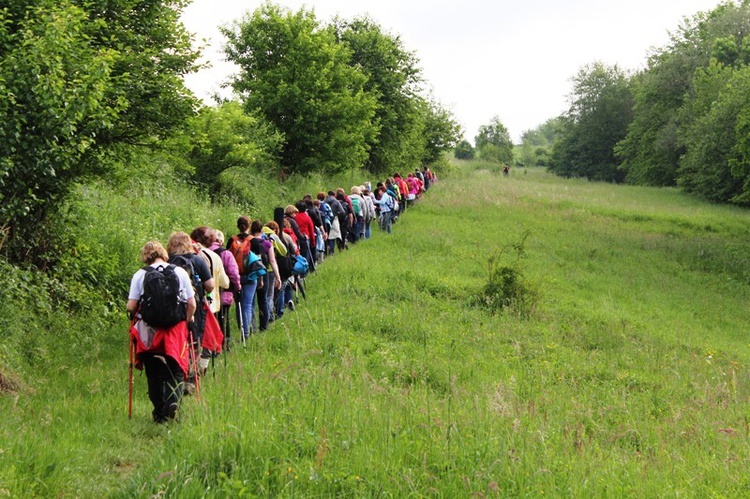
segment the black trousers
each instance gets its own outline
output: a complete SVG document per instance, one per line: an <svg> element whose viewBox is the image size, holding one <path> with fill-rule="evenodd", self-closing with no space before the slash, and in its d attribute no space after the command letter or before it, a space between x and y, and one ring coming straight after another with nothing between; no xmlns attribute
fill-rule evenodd
<svg viewBox="0 0 750 499"><path fill-rule="evenodd" d="M175 418L182 392L183 372L178 363L169 356L150 353L140 355L144 364L148 385L148 395L154 407L152 414L155 422L162 423Z"/></svg>
<svg viewBox="0 0 750 499"><path fill-rule="evenodd" d="M224 343L225 349L231 338L230 325L231 321L229 312L231 305L226 305L222 304L219 312L216 313L216 318L220 325L222 332L224 336Z"/></svg>

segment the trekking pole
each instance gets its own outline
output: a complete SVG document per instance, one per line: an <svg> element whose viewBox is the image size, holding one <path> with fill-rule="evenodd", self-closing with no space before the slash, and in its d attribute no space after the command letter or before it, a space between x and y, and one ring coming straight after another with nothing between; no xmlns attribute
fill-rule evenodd
<svg viewBox="0 0 750 499"><path fill-rule="evenodd" d="M190 350L190 355L192 363L194 376L195 376L195 386L196 400L200 400L200 383L199 381L200 377L198 372L199 368L197 362L194 338L192 330L188 328L189 332Z"/></svg>
<svg viewBox="0 0 750 499"><path fill-rule="evenodd" d="M130 328L128 332L129 338L129 362L128 385L128 418L132 420L132 406L133 396L134 374L134 367L136 343L135 339L130 337L130 332L134 325L134 319L130 319Z"/></svg>
<svg viewBox="0 0 750 499"><path fill-rule="evenodd" d="M235 300L236 304L239 322L240 336L241 334L243 348L246 348L246 340L244 330L244 323L242 307L241 300L241 290L238 294L239 299Z"/></svg>

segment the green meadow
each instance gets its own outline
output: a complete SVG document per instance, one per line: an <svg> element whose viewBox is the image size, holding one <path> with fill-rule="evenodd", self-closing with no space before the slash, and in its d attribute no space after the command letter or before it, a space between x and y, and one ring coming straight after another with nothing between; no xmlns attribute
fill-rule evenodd
<svg viewBox="0 0 750 499"><path fill-rule="evenodd" d="M750 264L750 211L708 204L677 191L560 179L538 169L513 170L507 178L479 163L468 163L442 180L395 224L390 236L375 230L373 238L327 260L307 281L307 298L267 330L216 359L197 396L184 398L177 423L158 426L151 422L145 375L136 374L133 419L127 419L127 319L111 330L84 332L95 338L55 350L44 370L28 373L18 389L0 394L0 497L560 497L601 497L750 496ZM525 294L504 306L488 306L487 285L496 270L508 269ZM183 220L178 212L161 213L159 221L141 221L137 233L169 233L168 224ZM233 212L205 209L222 220L203 220L231 232ZM107 238L105 228L96 228L93 208L90 232ZM138 268L135 243L132 260L127 276ZM57 330L29 331L29 335L55 335Z"/></svg>

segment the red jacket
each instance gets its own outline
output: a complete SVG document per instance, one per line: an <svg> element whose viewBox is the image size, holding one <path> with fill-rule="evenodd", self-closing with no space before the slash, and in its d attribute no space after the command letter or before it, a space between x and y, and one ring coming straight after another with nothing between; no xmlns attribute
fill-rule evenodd
<svg viewBox="0 0 750 499"><path fill-rule="evenodd" d="M310 243L310 247L314 249L316 244L315 241L315 230L313 222L310 216L306 213L302 212L299 212L294 215L294 218L298 225L301 233L309 239Z"/></svg>
<svg viewBox="0 0 750 499"><path fill-rule="evenodd" d="M409 191L408 187L405 181L400 177L395 177L394 179L397 184L398 184L400 193L402 196L404 199L409 192Z"/></svg>

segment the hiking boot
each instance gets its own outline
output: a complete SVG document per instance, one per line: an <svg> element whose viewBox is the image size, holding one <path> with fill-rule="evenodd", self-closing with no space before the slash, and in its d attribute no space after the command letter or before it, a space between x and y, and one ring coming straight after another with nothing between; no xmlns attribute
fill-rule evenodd
<svg viewBox="0 0 750 499"><path fill-rule="evenodd" d="M287 308L292 311L296 310L295 309L294 302L291 300L290 299L287 303Z"/></svg>
<svg viewBox="0 0 750 499"><path fill-rule="evenodd" d="M196 386L194 382L188 382L190 381L183 383L183 395L187 396L192 395L194 394L196 390Z"/></svg>
<svg viewBox="0 0 750 499"><path fill-rule="evenodd" d="M179 403L173 402L168 405L166 419L167 420L171 421L176 419L179 407Z"/></svg>

